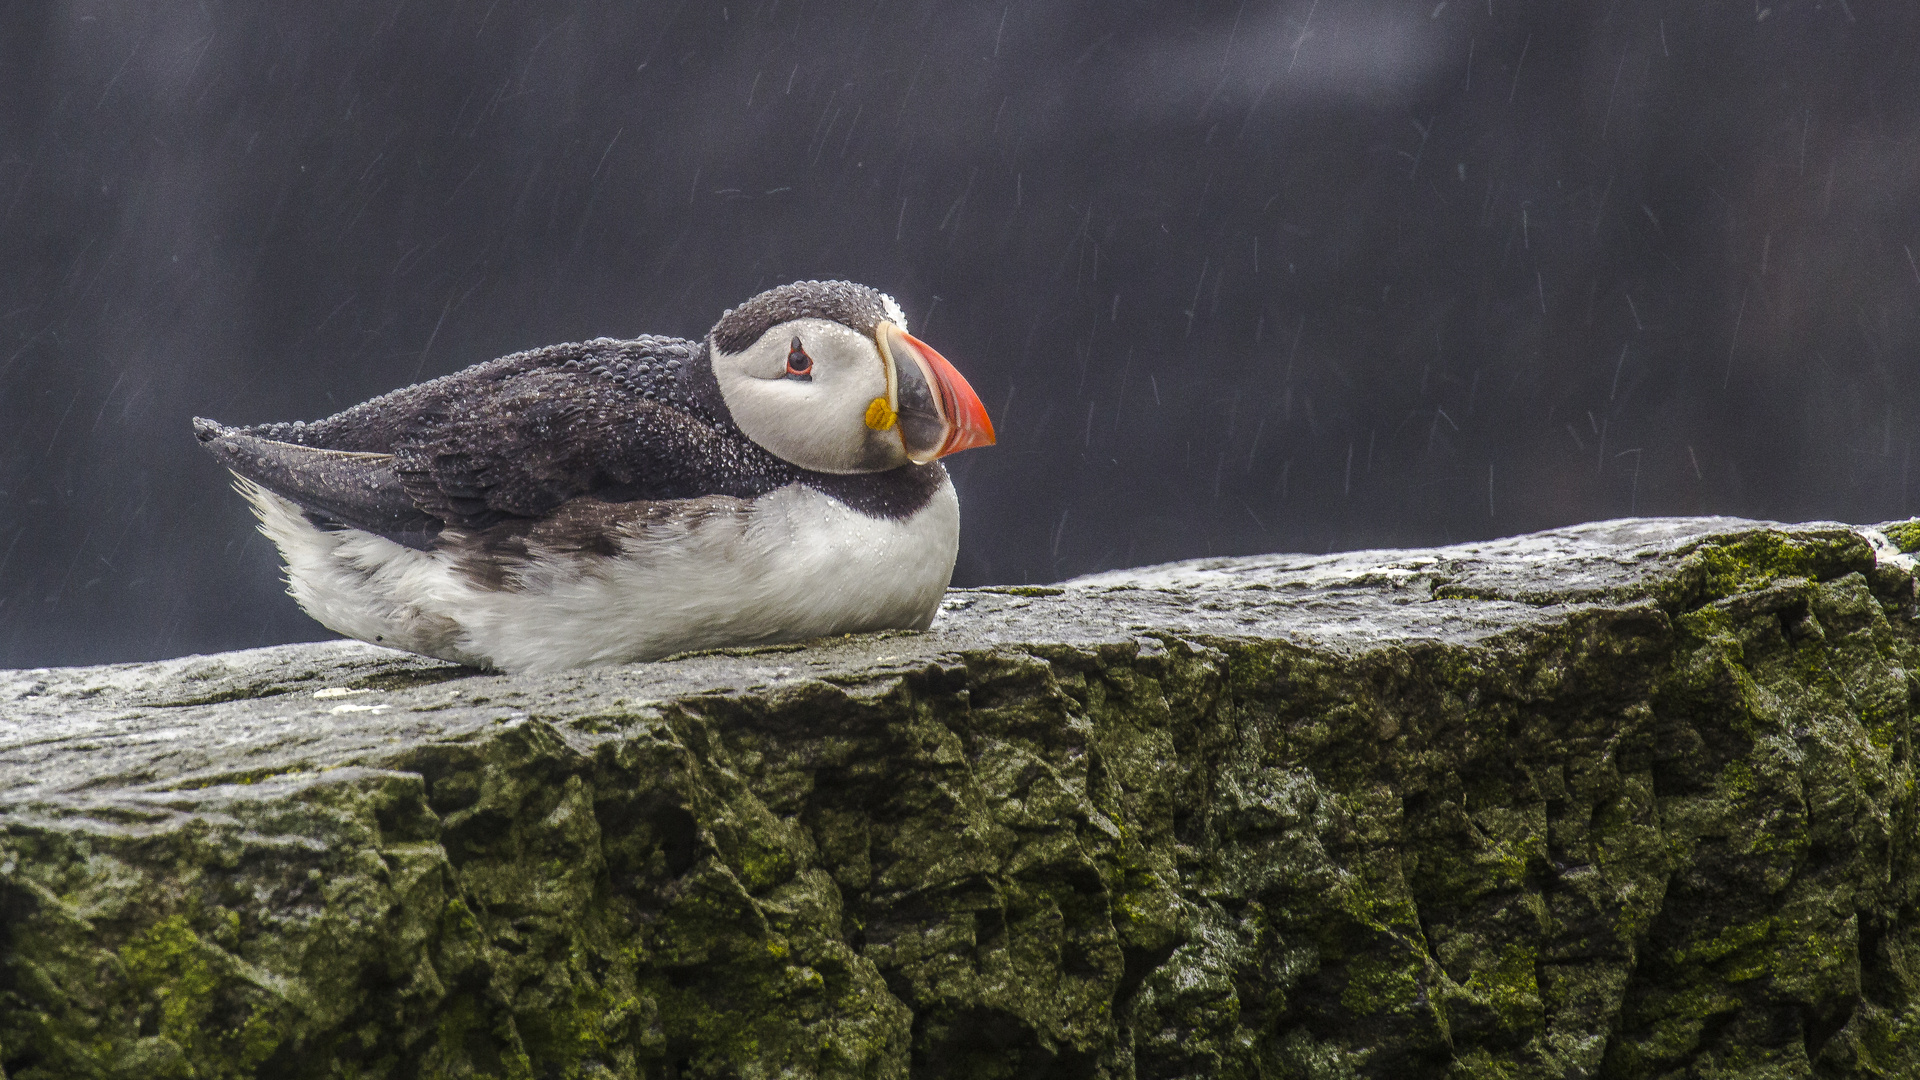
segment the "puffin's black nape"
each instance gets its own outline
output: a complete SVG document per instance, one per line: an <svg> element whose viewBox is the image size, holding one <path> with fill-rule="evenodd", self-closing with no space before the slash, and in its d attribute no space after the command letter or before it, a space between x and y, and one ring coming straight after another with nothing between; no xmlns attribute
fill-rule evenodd
<svg viewBox="0 0 1920 1080"><path fill-rule="evenodd" d="M874 288L846 281L804 281L769 289L725 313L709 334L712 345L729 354L740 353L775 325L799 318L822 318L838 322L864 334L871 334L878 323L890 317L885 296Z"/></svg>

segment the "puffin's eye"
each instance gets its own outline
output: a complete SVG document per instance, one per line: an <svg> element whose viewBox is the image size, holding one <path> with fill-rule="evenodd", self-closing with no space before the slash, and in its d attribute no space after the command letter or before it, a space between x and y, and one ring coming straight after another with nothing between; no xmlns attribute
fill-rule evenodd
<svg viewBox="0 0 1920 1080"><path fill-rule="evenodd" d="M803 381L810 381L813 363L810 357L805 351L800 338L796 335L791 342L787 359L785 377Z"/></svg>

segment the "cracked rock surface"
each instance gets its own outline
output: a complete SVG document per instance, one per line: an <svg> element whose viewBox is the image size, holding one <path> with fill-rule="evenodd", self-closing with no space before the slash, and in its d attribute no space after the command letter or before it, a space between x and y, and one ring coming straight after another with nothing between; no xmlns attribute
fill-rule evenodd
<svg viewBox="0 0 1920 1080"><path fill-rule="evenodd" d="M1098 575L1055 587L955 590L931 632L855 637L547 676L500 677L343 641L111 667L0 671L0 1074L8 1078L813 1077L1920 1077L1920 821L1914 762L1916 524L1784 526L1730 519L1634 519L1442 549L1207 560Z"/></svg>

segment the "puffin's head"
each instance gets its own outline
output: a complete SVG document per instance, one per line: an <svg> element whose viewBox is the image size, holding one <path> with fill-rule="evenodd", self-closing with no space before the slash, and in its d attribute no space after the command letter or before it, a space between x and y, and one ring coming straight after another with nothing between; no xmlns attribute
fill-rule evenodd
<svg viewBox="0 0 1920 1080"><path fill-rule="evenodd" d="M712 367L726 407L743 433L771 453L804 469L841 474L883 471L910 463L923 464L950 453L995 442L991 421L969 384L938 352L906 333L904 317L892 297L865 286L846 282L805 281L772 289L727 312L708 335Z"/></svg>

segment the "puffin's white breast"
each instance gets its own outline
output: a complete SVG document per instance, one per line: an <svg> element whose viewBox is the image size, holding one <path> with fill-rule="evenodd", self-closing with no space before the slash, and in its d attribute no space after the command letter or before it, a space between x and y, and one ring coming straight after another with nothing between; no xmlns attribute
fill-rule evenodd
<svg viewBox="0 0 1920 1080"><path fill-rule="evenodd" d="M487 583L465 566L457 539L425 553L355 529L318 529L289 501L243 481L240 486L288 564L289 591L312 617L336 632L375 643L509 671L550 671L583 665L652 659L691 649L796 640L838 633L929 626L949 580L957 552L959 509L951 482L943 482L926 505L903 521L867 516L807 486L789 485L752 500L714 497L671 504L620 522L611 533L620 555L560 553L534 543L501 582Z"/></svg>

